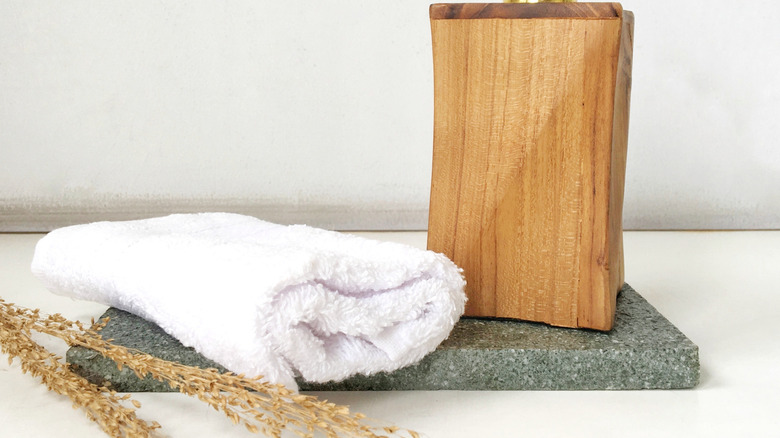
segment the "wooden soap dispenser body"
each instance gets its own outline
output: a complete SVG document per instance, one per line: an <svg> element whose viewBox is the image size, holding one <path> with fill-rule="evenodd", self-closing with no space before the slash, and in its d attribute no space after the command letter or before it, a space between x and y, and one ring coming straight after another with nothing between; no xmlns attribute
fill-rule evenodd
<svg viewBox="0 0 780 438"><path fill-rule="evenodd" d="M622 211L627 141L633 31L633 15L616 3L549 3L527 4L498 3L494 4L433 4L430 9L434 64L434 145L428 240L428 248L447 255L464 270L469 298L465 315L510 318L547 323L556 326L611 330L614 321L616 297L623 283Z"/></svg>

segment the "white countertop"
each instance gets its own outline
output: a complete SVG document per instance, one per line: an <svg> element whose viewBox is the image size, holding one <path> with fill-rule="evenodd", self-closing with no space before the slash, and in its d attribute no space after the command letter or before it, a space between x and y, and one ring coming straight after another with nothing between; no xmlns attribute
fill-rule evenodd
<svg viewBox="0 0 780 438"><path fill-rule="evenodd" d="M375 418L420 432L429 437L444 437L651 436L780 436L780 231L761 232L625 232L626 280L700 348L701 381L697 389L677 391L522 391L490 392L440 391L314 393ZM0 437L106 437L81 411L73 410L68 399L47 391L37 380L21 373L18 363L8 364L6 355L0 355ZM34 247L41 234L0 234L0 295L8 301L87 322L105 311L105 306L75 301L48 293L28 271ZM161 423L163 435L173 437L252 437L244 428L233 426L227 418L203 404L180 394L140 393L133 396L143 403L138 416ZM425 247L425 232L358 234ZM65 354L65 345L43 337L37 339L54 352Z"/></svg>

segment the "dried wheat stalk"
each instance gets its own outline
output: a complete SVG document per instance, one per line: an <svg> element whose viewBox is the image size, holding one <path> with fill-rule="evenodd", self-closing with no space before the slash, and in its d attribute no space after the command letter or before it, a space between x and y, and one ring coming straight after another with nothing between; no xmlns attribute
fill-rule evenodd
<svg viewBox="0 0 780 438"><path fill-rule="evenodd" d="M149 437L152 431L160 427L156 422L148 423L138 418L134 409L125 406L121 403L130 399L129 395L119 396L113 391L106 391L72 372L67 365L62 362L60 357L53 354L30 338L30 329L39 315L37 310L20 317L16 311L0 298L0 346L3 352L9 355L9 365L17 357L20 361L22 371L40 379L48 389L68 397L72 400L74 408L81 407L85 410L87 417L94 421L108 434L113 437L144 438ZM137 401L130 400L134 407L141 407Z"/></svg>
<svg viewBox="0 0 780 438"><path fill-rule="evenodd" d="M221 373L217 370L185 366L112 344L96 333L100 325L87 329L79 322L72 322L58 314L46 316L40 315L38 310L29 310L6 302L0 298L0 324L2 349L12 357L20 358L23 370L40 376L50 389L70 396L75 405L85 407L91 418L96 421L112 436L146 436L159 425L155 423L148 425L134 416L134 411L119 404L119 400L126 400L129 396L119 397L114 393L101 398L100 389L74 374L54 356L40 346L35 350L28 342L31 329L63 340L70 345L89 348L116 362L119 368L126 366L142 378L148 375L190 396L196 397L223 412L235 423L243 423L250 432L260 432L273 437L280 437L283 429L288 429L303 437L313 437L316 430L329 437L350 436L379 438L383 436L404 433L413 438L420 437L416 432L392 427L376 428L364 423L365 416L358 413L351 413L347 407L320 400L312 396L297 394L282 386L262 382L259 377L251 378L231 373ZM48 364L47 372L42 371L44 362ZM137 400L132 403L138 408Z"/></svg>

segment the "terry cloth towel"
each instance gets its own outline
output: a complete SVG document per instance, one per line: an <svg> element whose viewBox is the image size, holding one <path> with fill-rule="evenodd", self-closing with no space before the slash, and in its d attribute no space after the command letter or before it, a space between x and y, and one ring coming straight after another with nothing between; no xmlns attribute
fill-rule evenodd
<svg viewBox="0 0 780 438"><path fill-rule="evenodd" d="M461 270L443 255L392 242L381 242L301 225L284 226L237 214L200 213L124 222L101 222L57 229L41 239L36 248L31 270L53 293L97 302L128 311L153 322L188 346L232 371L250 376L261 375L271 383L281 383L296 390L295 373L310 382L338 381L356 373L367 374L394 370L416 362L443 342L463 312L466 298Z"/></svg>

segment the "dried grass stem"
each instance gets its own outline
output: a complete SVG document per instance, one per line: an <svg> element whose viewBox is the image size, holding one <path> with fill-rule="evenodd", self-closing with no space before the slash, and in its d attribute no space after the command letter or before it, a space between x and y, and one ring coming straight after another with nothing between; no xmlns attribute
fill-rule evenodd
<svg viewBox="0 0 780 438"><path fill-rule="evenodd" d="M282 385L266 383L259 377L250 378L232 373L222 373L213 368L205 369L178 364L114 344L102 338L98 332L106 321L86 329L80 322L70 321L58 314L44 316L37 310L31 310L8 303L0 298L0 347L10 356L9 361L19 357L23 371L38 377L53 391L69 396L76 406L84 407L89 418L96 422L112 437L147 437L160 425L155 422L147 423L137 418L133 409L122 405L122 401L129 400L129 395L119 396L114 392L95 386L73 372L57 357L30 339L30 332L35 331L62 339L69 345L89 348L114 361L119 368L128 367L140 378L147 376L168 383L171 387L208 404L216 410L221 411L235 423L242 423L250 432L260 432L273 437L280 437L283 429L290 430L302 437L313 437L316 430L328 437L352 436L377 438L402 433L413 438L420 436L415 432L392 427L375 427L365 424L365 415L350 412L348 407L320 400L313 396L294 393ZM136 400L130 400L135 407L141 406Z"/></svg>

